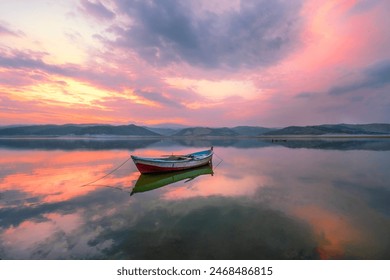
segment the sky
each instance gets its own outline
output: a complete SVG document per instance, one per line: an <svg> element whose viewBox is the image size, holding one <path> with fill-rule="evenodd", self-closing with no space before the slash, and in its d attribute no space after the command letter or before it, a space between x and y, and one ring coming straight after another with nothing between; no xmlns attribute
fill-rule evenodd
<svg viewBox="0 0 390 280"><path fill-rule="evenodd" d="M155 125L222 126L248 125L274 127L343 123L390 123L390 2L386 0L197 0L190 1L168 0L0 0L0 125L88 123Z"/></svg>

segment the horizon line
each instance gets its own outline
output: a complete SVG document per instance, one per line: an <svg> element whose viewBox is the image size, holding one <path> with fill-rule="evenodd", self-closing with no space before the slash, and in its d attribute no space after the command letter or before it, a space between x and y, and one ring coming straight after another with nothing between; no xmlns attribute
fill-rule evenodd
<svg viewBox="0 0 390 280"><path fill-rule="evenodd" d="M159 124L150 125L144 124L131 123L123 124L101 123L65 123L61 124L49 123L20 124L3 124L5 125L0 124L0 128L11 127L39 126L45 126L49 125L58 126L69 126L73 125L78 126L124 126L133 125L141 127L164 128L172 128L176 126L178 129L183 128L193 128L197 127L206 128L223 128L246 127L251 127L274 128L299 127L321 126L326 125L384 125L382 124L390 125L390 122L381 122L359 123L346 123L331 123L309 124L300 125L298 124L294 124L278 126L253 125L248 124L244 124L228 126L224 125L220 126L194 125L176 124L175 123L169 124L170 123L164 124L165 123Z"/></svg>

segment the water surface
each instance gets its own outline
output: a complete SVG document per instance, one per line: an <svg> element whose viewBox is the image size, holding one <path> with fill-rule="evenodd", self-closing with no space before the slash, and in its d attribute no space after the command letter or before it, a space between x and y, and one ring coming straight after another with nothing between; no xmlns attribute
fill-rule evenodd
<svg viewBox="0 0 390 280"><path fill-rule="evenodd" d="M84 139L63 140L53 139L0 140L0 259L390 259L390 143L387 139L356 140L296 140L276 143L254 139L195 140L121 139L102 140ZM131 154L154 156L170 153L188 153L212 146L216 153L212 170L202 170L187 174L177 174L173 177L146 179L153 187L142 188L146 178L142 178L130 160L116 170ZM134 192L137 181L139 192Z"/></svg>

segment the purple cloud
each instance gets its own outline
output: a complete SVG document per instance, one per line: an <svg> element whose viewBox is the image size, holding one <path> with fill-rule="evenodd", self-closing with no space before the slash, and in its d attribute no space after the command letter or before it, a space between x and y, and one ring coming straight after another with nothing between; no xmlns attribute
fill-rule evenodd
<svg viewBox="0 0 390 280"><path fill-rule="evenodd" d="M69 66L65 67L44 63L43 59L48 53L41 52L25 51L24 52L13 49L6 51L0 51L0 67L11 69L31 69L42 70L46 72L64 75L69 77L71 74L71 70Z"/></svg>
<svg viewBox="0 0 390 280"><path fill-rule="evenodd" d="M21 71L24 70L29 70L34 71L41 76L45 73L50 74L54 74L86 81L107 88L118 90L131 86L132 82L126 73L119 73L110 71L106 68L103 70L96 69L91 65L80 66L75 64L66 64L58 65L46 63L44 59L47 53L41 52L11 50L5 51L0 50L0 68L3 68L13 70L14 77L11 75L1 78L0 81L9 84L15 83L11 81L20 81L16 83L27 85L28 81L32 83L36 80L32 75ZM12 80L8 79L12 76Z"/></svg>
<svg viewBox="0 0 390 280"><path fill-rule="evenodd" d="M300 93L296 95L295 94L295 98L302 99L311 99L315 97L316 95L316 93L314 92L302 92Z"/></svg>
<svg viewBox="0 0 390 280"><path fill-rule="evenodd" d="M20 37L25 34L22 33L24 32L18 31L14 31L11 29L5 26L5 24L0 23L0 36L11 36Z"/></svg>
<svg viewBox="0 0 390 280"><path fill-rule="evenodd" d="M177 108L184 107L183 105L173 99L162 94L157 92L153 92L138 90L136 90L135 93L139 96L151 101L156 102L165 106L174 107L179 107Z"/></svg>
<svg viewBox="0 0 390 280"><path fill-rule="evenodd" d="M132 24L122 28L117 27L116 32L117 40L112 43L114 47L128 48L134 50L151 64L164 65L183 62L206 68L213 68L224 67L230 69L234 69L243 67L248 68L270 65L278 61L291 51L298 42L298 38L300 1L242 1L239 9L226 12L222 14L204 13L201 17L188 5L181 1L173 0L159 1L113 0L120 11L132 20Z"/></svg>
<svg viewBox="0 0 390 280"><path fill-rule="evenodd" d="M368 67L361 72L363 76L359 79L353 82L344 85L336 86L331 88L328 93L331 95L341 95L351 93L358 91L362 89L370 89L381 88L390 85L390 60L385 60L387 61L382 61Z"/></svg>
<svg viewBox="0 0 390 280"><path fill-rule="evenodd" d="M107 8L99 1L95 3L91 2L88 0L83 0L80 2L81 6L81 10L87 14L92 16L98 20L111 20L115 18L115 14Z"/></svg>

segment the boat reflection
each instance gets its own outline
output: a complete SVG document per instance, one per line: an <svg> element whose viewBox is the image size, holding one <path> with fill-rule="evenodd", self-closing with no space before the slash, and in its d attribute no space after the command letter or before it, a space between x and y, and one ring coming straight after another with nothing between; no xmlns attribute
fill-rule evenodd
<svg viewBox="0 0 390 280"><path fill-rule="evenodd" d="M200 167L182 171L171 172L167 173L151 174L141 174L138 179L130 195L137 193L145 192L159 188L174 183L184 180L186 180L185 182L191 181L199 176L204 175L214 175L213 170L211 165L205 165Z"/></svg>

